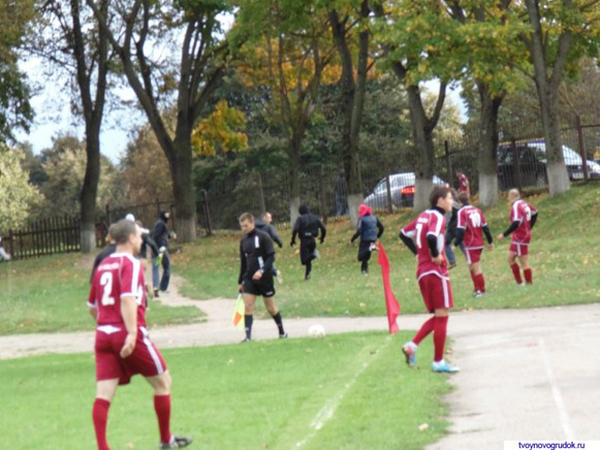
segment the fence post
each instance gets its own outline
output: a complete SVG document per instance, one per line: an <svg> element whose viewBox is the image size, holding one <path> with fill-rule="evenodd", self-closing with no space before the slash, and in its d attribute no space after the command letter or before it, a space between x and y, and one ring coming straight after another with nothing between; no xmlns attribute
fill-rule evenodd
<svg viewBox="0 0 600 450"><path fill-rule="evenodd" d="M582 165L584 180L589 180L589 174L587 164L587 158L584 138L580 115L576 115L576 124L578 135L579 152L582 159Z"/></svg>
<svg viewBox="0 0 600 450"><path fill-rule="evenodd" d="M266 212L267 211L265 198L262 180L262 177L259 171L258 175L257 180L258 178L259 196L260 206L261 210L261 214Z"/></svg>
<svg viewBox="0 0 600 450"><path fill-rule="evenodd" d="M324 224L327 224L328 219L327 212L327 207L325 189L324 176L325 178L324 168L322 164L320 166L320 177L319 181L320 193L321 215L322 215Z"/></svg>
<svg viewBox="0 0 600 450"><path fill-rule="evenodd" d="M157 218L160 214L160 202L158 198L157 197L155 201L156 205L156 209L158 210L156 212Z"/></svg>
<svg viewBox="0 0 600 450"><path fill-rule="evenodd" d="M514 137L511 142L511 146L513 153L513 158L514 158L513 162L516 179L517 188L522 192L522 182L520 162L520 153L518 148L516 145L516 141Z"/></svg>
<svg viewBox="0 0 600 450"><path fill-rule="evenodd" d="M13 233L12 229L9 229L9 251L12 259L14 256L14 252L13 237Z"/></svg>
<svg viewBox="0 0 600 450"><path fill-rule="evenodd" d="M451 156L449 148L449 144L448 140L444 140L444 153L446 161L447 168L448 174L448 181L451 187L453 184L452 182L453 178L453 174L452 167Z"/></svg>
<svg viewBox="0 0 600 450"><path fill-rule="evenodd" d="M389 214L392 214L393 212L392 195L391 190L391 186L389 172L386 176L386 181L387 201L387 209Z"/></svg>
<svg viewBox="0 0 600 450"><path fill-rule="evenodd" d="M203 189L202 192L204 204L205 218L206 223L207 235L208 236L212 235L212 226L209 206L207 190Z"/></svg>

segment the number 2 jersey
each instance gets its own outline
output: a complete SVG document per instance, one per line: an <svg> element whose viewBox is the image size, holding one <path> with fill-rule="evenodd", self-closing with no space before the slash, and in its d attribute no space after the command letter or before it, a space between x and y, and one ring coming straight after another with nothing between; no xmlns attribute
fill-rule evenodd
<svg viewBox="0 0 600 450"><path fill-rule="evenodd" d="M88 306L97 308L97 325L104 325L125 324L121 312L121 298L125 296L134 296L137 304L137 326L146 327L145 317L146 297L143 268L139 260L126 253L114 253L102 261L94 273L88 301Z"/></svg>
<svg viewBox="0 0 600 450"><path fill-rule="evenodd" d="M446 222L443 214L436 209L429 209L420 214L417 218L402 229L402 234L410 238L414 241L417 251L418 264L417 271L417 280L426 275L434 274L443 278L448 279L448 273L447 264L445 256L445 244L444 237ZM428 236L434 236L436 240L436 247L439 254L443 256L443 260L441 265L435 264L432 260L432 256L428 241Z"/></svg>
<svg viewBox="0 0 600 450"><path fill-rule="evenodd" d="M463 241L466 248L474 250L483 248L484 246L482 229L488 224L482 211L471 205L465 205L458 211L457 228L464 229L464 236Z"/></svg>

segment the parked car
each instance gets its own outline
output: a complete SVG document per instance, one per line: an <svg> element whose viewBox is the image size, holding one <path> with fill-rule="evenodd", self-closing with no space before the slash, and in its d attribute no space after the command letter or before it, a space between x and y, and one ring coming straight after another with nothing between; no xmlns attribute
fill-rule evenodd
<svg viewBox="0 0 600 450"><path fill-rule="evenodd" d="M548 184L547 169L546 148L543 140L517 142L516 147L518 151L522 186L544 186ZM512 143L506 142L500 144L498 148L498 168L499 184L501 189L508 189L517 185L517 178ZM580 155L567 146L562 146L565 163L571 180L579 180L584 178L582 160ZM587 165L590 178L600 178L600 165L594 161L588 160Z"/></svg>
<svg viewBox="0 0 600 450"><path fill-rule="evenodd" d="M412 171L405 173L389 174L392 203L395 207L412 207L413 205L415 190L415 175ZM366 196L364 202L372 208L386 208L388 199L386 178L382 178L377 184L371 193ZM446 185L447 183L437 176L433 176L433 183L437 185Z"/></svg>

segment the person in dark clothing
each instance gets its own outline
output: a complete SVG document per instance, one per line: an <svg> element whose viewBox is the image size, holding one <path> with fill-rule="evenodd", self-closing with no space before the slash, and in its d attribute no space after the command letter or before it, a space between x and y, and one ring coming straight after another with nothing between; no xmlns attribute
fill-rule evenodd
<svg viewBox="0 0 600 450"><path fill-rule="evenodd" d="M251 341L254 308L257 296L262 296L266 308L278 327L279 338L288 338L284 330L281 315L274 303L275 288L274 290L272 269L275 258L273 242L268 234L256 228L254 217L249 213L243 213L239 219L240 227L244 236L240 243L240 259L241 265L238 280L238 291L243 294L245 309L245 330L246 336L243 342Z"/></svg>
<svg viewBox="0 0 600 450"><path fill-rule="evenodd" d="M456 238L456 236L458 213L461 206L456 197L456 191L452 189L453 202L452 209L450 216L448 220L447 228L445 236L445 249L448 260L448 269L453 269L456 265L456 258L454 252L452 248L452 243ZM461 241L459 247L463 253L465 252L464 245Z"/></svg>
<svg viewBox="0 0 600 450"><path fill-rule="evenodd" d="M169 244L169 231L167 223L170 217L170 212L166 211L160 211L159 218L154 225L152 234L152 238L159 250L158 255L152 257L153 281L154 296L158 298L159 291L166 292L168 288L170 279L170 259L168 250ZM163 273L159 284L159 265L162 265Z"/></svg>
<svg viewBox="0 0 600 450"><path fill-rule="evenodd" d="M371 208L367 204L362 204L358 207L359 219L357 223L357 231L352 237L350 243L353 244L356 239L360 236L360 240L358 252L358 259L361 263L361 272L364 276L368 274L369 261L371 257L372 251L377 250L376 242L380 238L384 231L384 227L376 216L373 215Z"/></svg>
<svg viewBox="0 0 600 450"><path fill-rule="evenodd" d="M257 229L267 233L274 242L281 248L283 247L283 243L280 237L277 232L276 228L272 224L272 215L268 212L264 212L261 218L255 218L255 226ZM273 274L277 279L280 284L283 283L283 278L281 272L273 266Z"/></svg>
<svg viewBox="0 0 600 450"><path fill-rule="evenodd" d="M106 248L101 251L96 257L94 263L91 275L90 284L93 282L94 272L95 274L96 269L104 259L105 259L116 251L116 243L111 232L114 224L109 227L107 236L109 243Z"/></svg>
<svg viewBox="0 0 600 450"><path fill-rule="evenodd" d="M297 234L300 239L300 254L301 264L305 266L305 280L309 280L311 276L312 266L312 260L319 258L319 253L316 247L316 238L319 237L319 229L320 231L320 243L323 244L326 234L326 228L318 217L310 212L309 208L305 204L299 207L300 218L299 216L294 226L290 245L294 247Z"/></svg>

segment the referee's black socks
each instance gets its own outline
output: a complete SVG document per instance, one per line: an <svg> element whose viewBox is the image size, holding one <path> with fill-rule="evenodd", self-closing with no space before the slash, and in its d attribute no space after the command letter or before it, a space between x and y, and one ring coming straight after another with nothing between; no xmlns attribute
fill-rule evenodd
<svg viewBox="0 0 600 450"><path fill-rule="evenodd" d="M280 312L276 313L278 314L272 315L272 316L278 328L280 336L285 334L283 326L282 319Z"/></svg>
<svg viewBox="0 0 600 450"><path fill-rule="evenodd" d="M253 315L249 314L251 315L245 315L244 317L245 327L246 339L251 340L252 327L253 321Z"/></svg>

